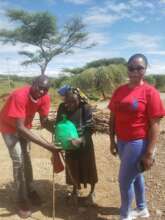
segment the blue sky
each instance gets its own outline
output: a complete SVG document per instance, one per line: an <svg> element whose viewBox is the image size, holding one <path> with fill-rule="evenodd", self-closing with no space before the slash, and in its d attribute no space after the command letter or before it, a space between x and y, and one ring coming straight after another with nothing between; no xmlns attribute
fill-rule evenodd
<svg viewBox="0 0 165 220"><path fill-rule="evenodd" d="M147 57L149 62L149 66L147 74L153 73L158 74L165 74L165 30L164 26L165 18L165 0L113 0L0 0L0 28L13 28L15 24L9 22L5 16L5 9L10 8L15 8L27 10L32 12L43 11L48 11L57 17L58 24L62 25L73 16L77 16L81 17L86 25L89 36L88 42L97 42L97 45L91 49L85 50L76 49L74 54L68 55L61 55L54 58L47 68L47 74L50 76L54 76L61 73L63 68L68 68L81 67L88 62L99 59L104 58L122 57L128 59L133 53L144 53ZM38 75L40 72L37 66L22 67L20 64L23 59L17 52L22 49L23 45L12 46L8 44L1 46L0 55L0 63L1 69L0 73L6 74L31 75ZM31 50L34 48L30 47L27 49Z"/></svg>

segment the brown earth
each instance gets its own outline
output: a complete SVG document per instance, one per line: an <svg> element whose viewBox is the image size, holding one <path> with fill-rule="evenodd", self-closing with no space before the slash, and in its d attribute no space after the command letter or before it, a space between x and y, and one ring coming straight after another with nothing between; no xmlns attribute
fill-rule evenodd
<svg viewBox="0 0 165 220"><path fill-rule="evenodd" d="M118 179L119 159L112 156L109 151L109 137L104 134L95 134L93 138L95 145L96 160L99 178L99 181L96 187L96 196L95 201L96 205L85 207L83 204L83 198L80 202L79 207L75 207L67 201L67 192L71 189L65 185L65 177L64 172L55 175L54 181L55 183L55 220L100 220L113 219L111 220L119 219L119 214L120 198L118 184ZM34 185L41 196L43 203L39 209L33 209L32 217L27 219L36 220L45 220L52 219L52 185L53 181L52 170L52 166L50 160L50 153L32 143L31 148L31 153L34 175ZM164 130L165 126L165 120L163 120L161 124L161 133L157 153L156 162L153 168L149 171L145 173L147 198L149 209L151 213L150 220L161 220L165 219L165 150L164 146L165 140ZM17 220L21 219L15 214L15 200L13 182L11 161L4 143L0 136L0 167L1 171L0 186L0 220ZM34 132L51 141L51 135L44 129L42 130L34 130ZM86 195L88 191L82 191L81 194Z"/></svg>

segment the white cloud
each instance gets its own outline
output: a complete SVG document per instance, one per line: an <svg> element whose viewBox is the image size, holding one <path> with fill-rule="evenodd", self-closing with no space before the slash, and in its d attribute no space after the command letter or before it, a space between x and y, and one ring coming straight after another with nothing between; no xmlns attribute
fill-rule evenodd
<svg viewBox="0 0 165 220"><path fill-rule="evenodd" d="M108 44L110 41L110 36L109 36L105 33L100 33L102 32L98 33L100 32L96 33L90 33L89 36L88 44L89 44L94 42L100 46L102 46Z"/></svg>
<svg viewBox="0 0 165 220"><path fill-rule="evenodd" d="M6 10L8 9L15 8L19 9L20 7L16 5L14 6L10 3L6 1L2 2L0 2L0 7L1 5L0 12L0 29L6 29L10 30L14 29L17 25L16 23L11 21L6 15Z"/></svg>
<svg viewBox="0 0 165 220"><path fill-rule="evenodd" d="M136 7L141 7L143 4L143 2L138 0L130 0L129 3L131 6Z"/></svg>
<svg viewBox="0 0 165 220"><path fill-rule="evenodd" d="M165 65L163 57L159 56L159 54L154 54L154 56L151 56L153 55L149 53L147 54L146 52L149 62L149 64L147 72L149 74L165 74Z"/></svg>
<svg viewBox="0 0 165 220"><path fill-rule="evenodd" d="M126 43L125 47L133 47L141 49L145 50L144 49L150 50L158 48L160 43L160 38L156 36L152 36L141 33L132 33L134 34L129 34L126 38L127 43Z"/></svg>
<svg viewBox="0 0 165 220"><path fill-rule="evenodd" d="M97 14L96 15L92 15L88 16L85 20L86 23L90 22L92 24L98 24L96 25L106 24L110 25L111 24L118 20L118 17L117 16L107 15L109 16L105 15Z"/></svg>
<svg viewBox="0 0 165 220"><path fill-rule="evenodd" d="M159 2L164 4L165 2L165 0L159 0L161 1Z"/></svg>
<svg viewBox="0 0 165 220"><path fill-rule="evenodd" d="M17 45L7 44L0 44L1 47L0 54L7 53L9 54L18 52L22 50L26 50L30 52L35 52L33 51L37 48L34 46L30 46L24 45L20 43L15 44Z"/></svg>
<svg viewBox="0 0 165 220"><path fill-rule="evenodd" d="M151 64L148 69L147 73L152 74L165 74L165 64L163 63L159 63L158 60L155 64Z"/></svg>
<svg viewBox="0 0 165 220"><path fill-rule="evenodd" d="M86 4L90 2L90 0L65 0L65 2L69 2L75 4Z"/></svg>
<svg viewBox="0 0 165 220"><path fill-rule="evenodd" d="M135 22L150 22L154 15L156 18L162 9L159 5L157 1L149 2L145 0L141 0L141 1L137 0L133 0L117 3L117 1L113 0L111 1L106 1L101 5L89 8L88 12L86 13L84 17L85 21L89 24L100 25L109 25L114 23L120 20L126 19Z"/></svg>
<svg viewBox="0 0 165 220"><path fill-rule="evenodd" d="M130 5L126 3L118 3L118 4L112 1L110 2L106 2L105 7L107 9L108 9L113 12L118 13L122 13L126 11L130 10Z"/></svg>
<svg viewBox="0 0 165 220"><path fill-rule="evenodd" d="M149 51L145 53L155 55L160 55L164 56L165 55L165 51L163 50L164 51L160 50L157 50L153 51Z"/></svg>
<svg viewBox="0 0 165 220"><path fill-rule="evenodd" d="M132 18L132 22L133 21L137 23L142 22L146 20L147 19L143 16L135 17L137 16L132 16L131 20Z"/></svg>

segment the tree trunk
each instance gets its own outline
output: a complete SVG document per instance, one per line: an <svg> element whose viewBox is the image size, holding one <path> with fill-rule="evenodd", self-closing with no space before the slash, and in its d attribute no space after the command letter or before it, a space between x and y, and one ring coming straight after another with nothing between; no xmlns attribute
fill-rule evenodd
<svg viewBox="0 0 165 220"><path fill-rule="evenodd" d="M45 73L45 69L42 68L41 71L41 75L44 75Z"/></svg>
<svg viewBox="0 0 165 220"><path fill-rule="evenodd" d="M47 67L48 63L49 62L45 61L45 64L41 66L41 75L44 75Z"/></svg>
<svg viewBox="0 0 165 220"><path fill-rule="evenodd" d="M101 89L101 91L104 101L106 99L106 95L105 94L104 89Z"/></svg>
<svg viewBox="0 0 165 220"><path fill-rule="evenodd" d="M46 70L47 65L45 65L41 67L41 75L44 75Z"/></svg>

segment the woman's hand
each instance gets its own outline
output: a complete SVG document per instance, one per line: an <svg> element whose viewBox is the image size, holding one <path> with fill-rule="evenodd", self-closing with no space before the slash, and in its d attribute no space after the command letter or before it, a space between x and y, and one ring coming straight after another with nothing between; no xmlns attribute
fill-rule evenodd
<svg viewBox="0 0 165 220"><path fill-rule="evenodd" d="M110 147L110 151L112 155L116 156L118 153L117 145L116 144L114 140L112 143L111 141Z"/></svg>
<svg viewBox="0 0 165 220"><path fill-rule="evenodd" d="M72 146L76 148L80 146L80 144L84 143L83 142L83 139L82 138L79 138L75 139L71 139L70 141L72 145Z"/></svg>
<svg viewBox="0 0 165 220"><path fill-rule="evenodd" d="M153 154L145 154L142 158L142 160L144 167L145 170L149 170L153 165L155 160L154 161Z"/></svg>

